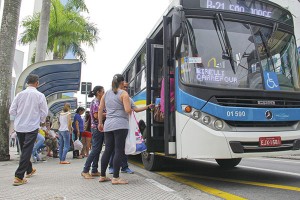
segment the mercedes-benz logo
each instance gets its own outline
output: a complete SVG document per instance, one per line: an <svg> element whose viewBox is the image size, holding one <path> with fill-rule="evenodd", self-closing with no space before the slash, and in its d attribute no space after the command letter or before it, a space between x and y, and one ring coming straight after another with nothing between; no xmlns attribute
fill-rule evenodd
<svg viewBox="0 0 300 200"><path fill-rule="evenodd" d="M271 120L273 117L273 115L271 111L267 110L265 113L265 115L266 119Z"/></svg>

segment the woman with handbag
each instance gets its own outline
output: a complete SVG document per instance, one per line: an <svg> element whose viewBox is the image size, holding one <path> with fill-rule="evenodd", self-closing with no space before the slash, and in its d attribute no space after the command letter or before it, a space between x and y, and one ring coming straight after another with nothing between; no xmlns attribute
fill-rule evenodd
<svg viewBox="0 0 300 200"><path fill-rule="evenodd" d="M127 92L118 88L124 84L124 77L120 74L116 74L113 78L112 85L112 89L106 92L102 98L100 102L99 110L98 115L99 122L98 129L102 132L104 129L105 145L105 150L103 155L101 159L101 174L99 182L102 182L110 180L110 178L106 177L106 172L108 165L109 161L113 151L115 152L113 163L114 169L113 175L113 179L111 179L112 184L127 184L128 181L120 178L119 173L122 160L125 154L125 142L129 127L128 115L130 114L132 110L130 104L130 100L129 96ZM103 126L102 120L103 108L106 108L106 120Z"/></svg>
<svg viewBox="0 0 300 200"><path fill-rule="evenodd" d="M84 123L82 118L81 117L85 110L83 107L78 107L75 114L72 126L73 126L73 131L74 141L76 141L78 139L80 142L82 134L84 130ZM73 153L73 158L77 158L79 159L83 158L82 151L80 155L79 154L79 150L74 150Z"/></svg>

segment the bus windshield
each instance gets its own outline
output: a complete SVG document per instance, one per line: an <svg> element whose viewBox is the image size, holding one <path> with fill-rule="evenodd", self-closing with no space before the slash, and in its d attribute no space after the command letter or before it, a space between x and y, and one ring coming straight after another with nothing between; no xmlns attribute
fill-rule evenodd
<svg viewBox="0 0 300 200"><path fill-rule="evenodd" d="M218 29L219 21L211 19L188 18L185 27L185 34L181 48L181 78L185 83L204 86L222 88L237 88L263 90L298 91L300 87L299 70L299 62L296 44L294 36L291 34L277 30L277 28L270 28L243 23L226 21L222 22L226 32L226 38L222 37L222 30ZM228 56L228 48L230 48L230 56Z"/></svg>

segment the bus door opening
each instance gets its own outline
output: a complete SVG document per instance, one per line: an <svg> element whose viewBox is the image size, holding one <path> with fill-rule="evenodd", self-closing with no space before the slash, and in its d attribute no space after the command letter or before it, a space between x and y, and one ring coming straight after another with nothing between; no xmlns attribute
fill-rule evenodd
<svg viewBox="0 0 300 200"><path fill-rule="evenodd" d="M162 71L163 61L163 45L155 44L151 44L147 43L149 44L148 48L147 57L148 66L147 80L151 80L147 82L150 85L147 85L147 103L150 102L155 104L155 106L159 106L161 97L160 92L161 94L161 87L162 77L163 69ZM149 152L164 152L164 121L158 121L154 120L154 111L148 113L146 118L147 124L147 148Z"/></svg>

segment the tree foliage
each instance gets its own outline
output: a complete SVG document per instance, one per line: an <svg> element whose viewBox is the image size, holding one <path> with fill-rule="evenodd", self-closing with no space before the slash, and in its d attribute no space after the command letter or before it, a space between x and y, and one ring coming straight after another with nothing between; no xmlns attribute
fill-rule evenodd
<svg viewBox="0 0 300 200"><path fill-rule="evenodd" d="M53 52L54 56L54 59L61 59L65 57L66 53L70 50L74 53L75 56L84 62L86 62L86 56L85 52L82 47L82 44L93 48L95 43L98 41L98 30L95 24L90 22L86 17L82 16L79 12L79 10L87 11L86 7L82 6L82 4L75 4L75 6L69 5L73 2L79 2L82 0L70 0L64 7L59 0L52 0L51 8L50 13L50 21L49 26L48 37L47 52ZM25 29L21 36L20 42L23 44L28 44L33 42L37 40L40 18L40 12L31 16L29 16L24 19L21 24Z"/></svg>

